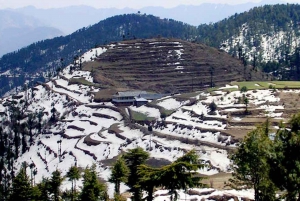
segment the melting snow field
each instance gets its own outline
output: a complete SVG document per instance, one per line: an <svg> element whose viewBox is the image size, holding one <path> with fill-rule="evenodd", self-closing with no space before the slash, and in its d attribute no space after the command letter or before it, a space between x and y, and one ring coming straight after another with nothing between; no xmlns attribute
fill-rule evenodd
<svg viewBox="0 0 300 201"><path fill-rule="evenodd" d="M178 191L179 195L178 201L179 200L210 200L209 197L220 195L220 196L225 195L237 196L240 201L242 197L243 198L254 199L254 191L252 190L239 190L241 191L233 190L227 190L221 191L213 189L208 189L206 188L202 189L187 189L189 190L203 195L190 195L186 193L182 190ZM166 190L159 190L154 193L154 201L163 201L170 200L170 195L168 195L168 191ZM235 199L230 199L233 200Z"/></svg>
<svg viewBox="0 0 300 201"><path fill-rule="evenodd" d="M156 104L168 110L178 109L181 106L187 103L185 102L180 102L173 98L165 98L163 99Z"/></svg>
<svg viewBox="0 0 300 201"><path fill-rule="evenodd" d="M148 151L151 157L161 160L172 162L189 150L195 149L201 159L210 166L200 170L198 172L205 175L213 175L220 172L231 173L228 151L236 148L236 143L231 136L225 133L230 127L230 121L237 123L244 121L244 115L230 117L229 113L244 111L245 105L237 101L244 96L249 99L249 107L263 110L261 117L268 117L282 118L283 113L276 111L284 109L284 105L275 105L281 100L275 94L273 90L259 90L242 93L239 91L225 92L221 89L237 88L237 86L227 85L214 92L213 96L208 93L200 92L195 96L197 100L193 105L190 100L180 101L174 96L170 96L157 100L152 103L166 110L174 112L162 120L160 110L146 105L139 107L130 106L129 109L157 119L152 122L153 133L143 133L141 129L145 129L149 126L136 124L130 128L131 122L126 122L127 112L122 113L117 107L110 103L94 103L94 92L101 90L94 86L87 86L80 84L70 84L70 79L82 79L93 84L93 79L90 72L77 70L72 70L70 65L63 70L57 78L19 94L22 98L15 100L20 107L24 108L25 96L28 103L25 113L31 112L40 113L42 125L49 125L39 133L37 129L33 130L35 140L30 149L20 156L15 162L16 172L24 161L35 164L38 172L35 182L40 182L43 177L49 177L54 170L59 169L65 175L70 166L75 164L83 168L95 164L100 176L107 181L110 174L110 168L104 165L106 160L111 160L130 149L140 147ZM213 195L233 195L253 199L253 190L235 191L219 191L212 189L192 189L199 192L214 191L208 194L190 196L180 190L180 200L185 199L208 199ZM95 48L81 56L82 63L89 61L107 50L107 48ZM8 103L12 101L12 97L6 97L0 103L0 114L4 113L9 117ZM166 195L166 191L162 190L154 193L161 196L155 197L156 201L169 200L170 196ZM57 123L49 123L53 108L57 109L55 115L57 119ZM212 115L208 105L212 102L216 102L217 110ZM65 179L62 189L70 188L71 183ZM113 197L113 185L108 183L109 195ZM181 49L176 51L179 59L183 53ZM124 185L120 188L123 192L129 188ZM59 149L61 145L61 161L59 161ZM78 187L82 186L82 181L78 181ZM1 116L0 122L4 121L5 117ZM8 126L3 131L8 131Z"/></svg>

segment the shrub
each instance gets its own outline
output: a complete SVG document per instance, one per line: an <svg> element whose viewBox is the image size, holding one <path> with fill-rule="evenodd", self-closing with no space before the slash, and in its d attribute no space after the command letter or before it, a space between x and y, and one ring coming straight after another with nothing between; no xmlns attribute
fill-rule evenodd
<svg viewBox="0 0 300 201"><path fill-rule="evenodd" d="M161 113L160 117L161 119L165 119L167 117L166 113Z"/></svg>
<svg viewBox="0 0 300 201"><path fill-rule="evenodd" d="M213 100L209 105L209 109L210 107L211 112L215 112L217 108L217 106Z"/></svg>
<svg viewBox="0 0 300 201"><path fill-rule="evenodd" d="M243 86L240 91L243 93L243 92L247 92L247 90L248 90L246 86Z"/></svg>

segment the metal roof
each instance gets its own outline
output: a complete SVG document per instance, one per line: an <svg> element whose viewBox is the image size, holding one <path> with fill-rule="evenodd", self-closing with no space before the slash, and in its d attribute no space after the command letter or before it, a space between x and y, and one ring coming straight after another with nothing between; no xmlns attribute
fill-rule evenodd
<svg viewBox="0 0 300 201"><path fill-rule="evenodd" d="M145 91L127 91L125 92L118 92L116 96L117 97L136 97L142 94L147 94L147 92Z"/></svg>
<svg viewBox="0 0 300 201"><path fill-rule="evenodd" d="M134 100L136 99L128 99L122 100L116 99L112 99L112 102L121 103L128 103L136 101Z"/></svg>
<svg viewBox="0 0 300 201"><path fill-rule="evenodd" d="M159 99L167 95L165 94L141 94L140 97L143 98L150 100L154 100Z"/></svg>
<svg viewBox="0 0 300 201"><path fill-rule="evenodd" d="M144 98L136 97L135 96L135 100L139 102L148 102L148 100Z"/></svg>

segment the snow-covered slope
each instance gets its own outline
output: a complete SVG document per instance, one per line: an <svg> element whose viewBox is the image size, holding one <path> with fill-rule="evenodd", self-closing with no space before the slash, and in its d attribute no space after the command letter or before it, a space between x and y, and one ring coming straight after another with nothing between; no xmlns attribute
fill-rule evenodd
<svg viewBox="0 0 300 201"><path fill-rule="evenodd" d="M239 33L224 41L221 45L221 49L229 53L230 54L234 54L237 58L239 53L237 49L242 48L242 54L245 54L246 60L253 61L255 55L257 63L258 62L278 61L286 58L286 53L290 54L294 53L300 41L298 29L294 29L290 28L290 31L274 30L268 33L258 33L254 35L251 32L252 27L246 23L239 28ZM289 27L294 27L295 22L291 22Z"/></svg>
<svg viewBox="0 0 300 201"><path fill-rule="evenodd" d="M14 101L15 107L22 108L23 116L19 123L28 121L30 113L40 114L40 120L36 115L33 120L42 124L41 132L37 129L32 130L34 140L24 153L17 158L14 163L15 172L19 169L22 163L34 164L37 171L35 179L37 183L44 177L49 177L54 170L59 169L64 175L72 164L84 168L95 163L100 177L107 180L111 171L105 162L109 159L113 159L123 152L136 147L141 147L149 152L151 157L157 160L164 160L172 162L189 150L195 149L201 158L208 166L198 172L207 175L212 175L222 172L231 173L228 152L236 147L237 143L236 137L230 135L226 132L235 126L229 125L233 122L237 124L243 121L243 116L234 117L234 113L245 109L244 104L237 104L238 98L244 95L238 91L233 92L215 91L213 97L210 93L198 92L188 98L184 98L180 95L165 97L138 108L131 106L123 110L108 102L94 102L94 93L99 92L100 88L93 84L91 72L74 69L74 65L69 65L54 79L46 83L0 100L0 124L6 133L15 134L6 122L10 121L11 115L10 108ZM280 101L273 90L260 90L258 91L249 91L245 94L249 99L253 110L262 110L259 114L261 118L269 115L280 119L283 114L276 111L285 107L271 105ZM156 119L152 123L153 129L152 133L147 132L147 125L129 123L128 109ZM81 56L82 62L88 62L107 50L99 48L91 50ZM212 192L208 195L230 194L249 197L249 193L240 195L236 192L213 191L205 189ZM215 114L211 114L208 106L213 101L219 106ZM90 85L78 84L71 84L70 79L84 79ZM173 111L165 119L161 119L161 108L167 111ZM113 186L108 183L109 193L113 196ZM70 188L70 182L65 181L62 188ZM198 194L197 198L207 198L211 197ZM167 198L163 195L155 200L162 200ZM54 114L56 121L49 121ZM228 85L225 89L238 87ZM54 107L57 112L52 112ZM61 146L61 157L59 150ZM122 186L123 191L127 189ZM164 194L162 191L157 194ZM29 136L24 137L28 140Z"/></svg>

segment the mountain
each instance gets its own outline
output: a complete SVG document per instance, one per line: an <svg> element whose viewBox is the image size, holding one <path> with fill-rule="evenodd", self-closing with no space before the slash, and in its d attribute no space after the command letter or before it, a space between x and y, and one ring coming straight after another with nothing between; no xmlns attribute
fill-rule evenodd
<svg viewBox="0 0 300 201"><path fill-rule="evenodd" d="M10 52L15 51L21 48L31 44L37 41L51 38L62 35L64 34L61 31L55 28L49 27L37 19L31 16L27 16L13 11L4 10L0 10L0 56Z"/></svg>
<svg viewBox="0 0 300 201"><path fill-rule="evenodd" d="M148 152L151 158L146 164L156 167L169 164L188 151L194 149L206 167L196 171L202 175L212 175L216 184L222 188L232 172L229 155L237 146L241 138L258 124L268 119L272 127L281 125L298 107L298 93L290 91L268 90L250 90L242 93L236 84L220 88L210 93L196 90L192 93L171 95L152 101L141 107L129 106L117 106L108 101L99 101L98 96L107 95L107 90L102 90L105 83L97 81L99 73L108 78L112 76L106 69L122 71L124 79L129 78L128 64L133 65L133 61L126 63L125 59L121 60L126 54L133 60L133 51L142 52L136 56L141 57L143 49L147 47L154 52L144 52L144 61L153 62L157 70L161 70L161 62L157 62L150 57L165 58L165 51L169 54L172 63L169 67L165 66L165 70L177 68L184 73L177 74L195 74L192 67L183 66L187 69L180 69L179 65L172 62L183 62L193 55L190 51L189 46L194 46L195 52L209 58L198 71L207 71L207 65L213 65L216 60L211 59L217 57L227 57L228 64L239 69L232 69L240 72L244 67L239 65L235 59L215 49L175 39L170 40L161 38L154 40L135 40L122 42L91 49L84 53L71 64L60 70L57 76L45 83L34 85L19 92L12 96L0 99L0 183L7 187L12 179L24 164L28 165L27 171L34 185L38 184L45 178L49 178L54 170L59 170L64 177L71 166L75 165L81 169L94 165L99 176L108 186L108 194L113 197L113 184L108 181L111 171L110 167L119 156L131 149L140 147ZM243 197L245 193L241 195L237 192L209 190L205 189L198 193L198 188L188 194L202 198L216 201L224 198L212 197L221 194L230 194L230 200L234 196ZM61 192L71 188L71 182L66 178L62 184ZM0 188L0 194L4 196L9 192L8 188ZM225 78L230 76L229 72L217 71ZM254 83L260 87L264 84L270 85L270 81ZM78 191L82 186L82 178L76 182ZM249 101L249 106L244 105L241 100L246 97ZM151 81L147 80L143 84L145 88L151 85ZM123 62L124 66L114 66L113 62ZM122 185L121 192L127 191L127 187ZM212 102L216 105L213 110L211 106ZM138 63L143 60L136 57ZM178 84L183 81L178 77ZM274 86L281 85L274 81ZM167 196L166 191L160 196ZM97 72L98 67L104 69ZM86 71L89 66L92 71ZM114 97L110 93L110 100ZM110 59L111 66L107 65ZM172 73L173 80L176 75ZM245 116L246 106L248 112ZM95 65L96 60L100 65ZM141 72L139 79L143 77ZM149 68L143 70L148 72ZM119 57L114 57L119 53Z"/></svg>
<svg viewBox="0 0 300 201"><path fill-rule="evenodd" d="M234 15L214 24L208 25L201 25L198 27L199 33L198 41L221 49L236 57L243 57L255 66L258 66L266 72L274 72L281 79L300 79L299 62L296 55L300 40L299 39L300 34L299 27L300 5L296 4L289 4L285 5L281 5L268 5L254 8L249 11L239 14ZM286 68L289 72L283 72Z"/></svg>
<svg viewBox="0 0 300 201"><path fill-rule="evenodd" d="M184 93L193 91L193 89L204 89L213 86L222 86L233 81L252 80L264 80L262 74L256 73L249 68L244 67L241 61L232 57L223 51L203 45L189 42L177 39L157 38L151 39L141 39L125 41L113 44L113 48L110 48L98 57L92 62L82 64L82 68L85 70L93 71L94 78L94 82L106 88L124 88L153 91L163 93Z"/></svg>
<svg viewBox="0 0 300 201"><path fill-rule="evenodd" d="M9 74L9 76L2 76L0 80L3 93L19 85L19 84L8 85L13 82L13 78L16 82L21 83L27 80L46 77L49 70L51 70L51 73L55 72L58 64L64 65L72 62L75 56L80 55L87 50L91 48L102 44L106 44L112 41L118 41L136 38L142 39L143 38L155 37L159 35L163 37L173 37L187 40L191 40L196 36L197 28L174 20L161 19L150 15L129 14L131 15L122 15L109 18L89 27L81 29L65 37L59 37L49 40L40 41L18 51L4 55L0 60L0 74L5 75ZM16 74L20 75L18 79L12 75Z"/></svg>
<svg viewBox="0 0 300 201"><path fill-rule="evenodd" d="M166 18L184 22L196 26L206 23L214 23L237 13L245 12L254 7L261 6L267 4L285 3L283 1L277 0L267 0L257 3L249 3L233 5L225 4L206 3L199 5L181 5L173 8L155 7L146 7L138 9L126 8L122 9L110 8L104 8L98 9L87 6L73 6L61 8L39 9L32 6L16 9L13 11L37 18L41 21L59 29L63 31L64 33L69 34L83 27L94 24L107 18L117 15L135 13L144 13L160 17L161 18Z"/></svg>
<svg viewBox="0 0 300 201"><path fill-rule="evenodd" d="M224 50L234 57L243 60L244 66L252 65L255 70L260 69L266 72L273 74L274 78L286 80L298 80L300 77L300 60L295 51L298 44L298 26L300 11L300 5L289 4L287 5L270 5L254 8L249 11L240 14L236 14L219 22L212 24L204 24L196 27L170 19L161 19L152 15L138 14L134 14L122 15L109 18L89 27L83 28L65 37L59 37L52 40L41 41L31 45L17 52L4 55L0 60L1 74L6 75L8 70L12 70L9 76L2 76L1 80L2 94L20 85L23 81L38 78L40 79L48 77L55 72L58 64L64 65L73 61L74 57L78 55L92 47L109 43L113 41L119 41L137 38L137 39L152 38L159 35L163 37L173 37L185 40L195 41ZM12 81L14 74L20 74L23 79L14 79L17 81ZM9 85L8 83L19 83ZM47 73L51 70L51 74Z"/></svg>
<svg viewBox="0 0 300 201"><path fill-rule="evenodd" d="M173 19L187 23L196 26L198 26L202 24L206 24L215 23L237 13L241 13L249 10L252 8L261 6L266 4L271 5L285 2L278 0L266 0L256 3L245 3L233 5L227 4L205 3L197 6L193 5L183 5L177 6L173 8L151 7L147 7L140 9L141 13L145 13L152 14L164 18L168 18Z"/></svg>
<svg viewBox="0 0 300 201"><path fill-rule="evenodd" d="M137 13L137 11L133 9L127 9L129 8L119 10L115 8L102 9L98 9L88 6L73 6L61 8L42 9L38 9L32 6L20 8L13 11L35 17L41 21L48 24L61 30L66 34L70 34L83 27L89 26L97 23L100 21L113 16L122 14Z"/></svg>

